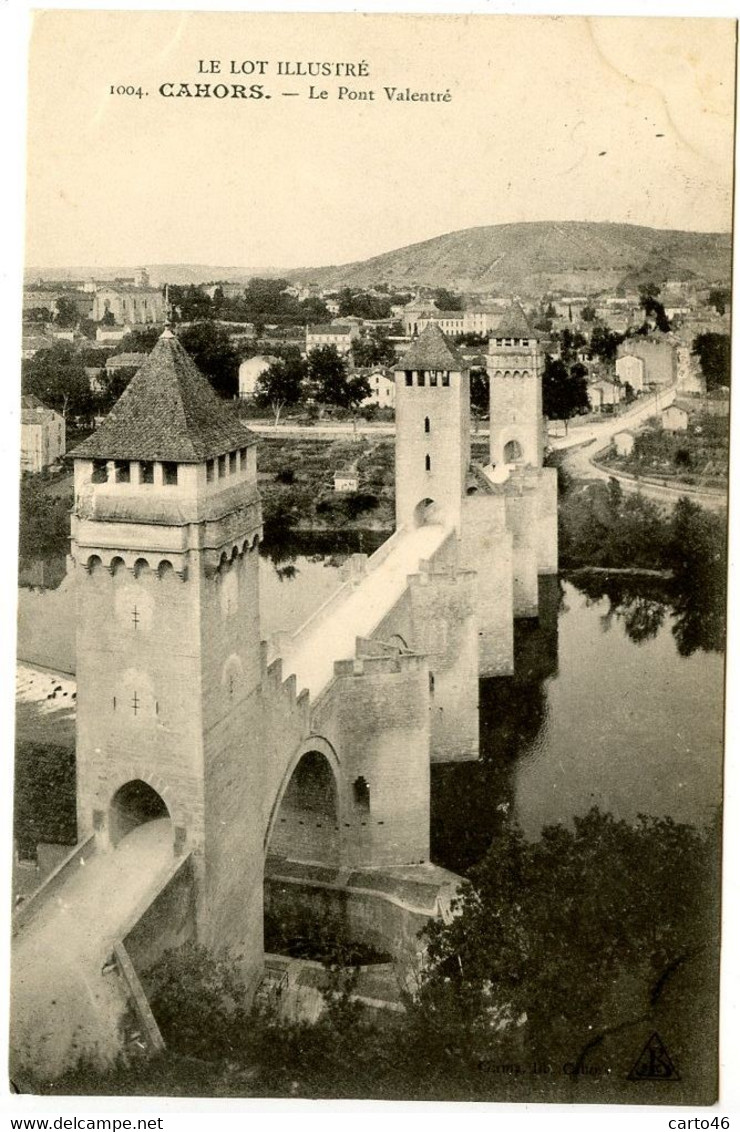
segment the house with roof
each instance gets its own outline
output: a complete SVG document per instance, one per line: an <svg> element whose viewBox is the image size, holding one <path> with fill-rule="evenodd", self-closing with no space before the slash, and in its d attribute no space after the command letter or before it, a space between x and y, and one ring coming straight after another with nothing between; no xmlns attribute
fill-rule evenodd
<svg viewBox="0 0 740 1132"><path fill-rule="evenodd" d="M361 335L358 323L351 321L345 321L340 323L318 324L306 328L306 352L309 353L314 349L324 346L334 346L340 355L345 356L351 352L353 342Z"/></svg>
<svg viewBox="0 0 740 1132"><path fill-rule="evenodd" d="M356 469L351 468L334 472L333 480L334 488L335 493L353 493L358 491L359 485L359 477Z"/></svg>
<svg viewBox="0 0 740 1132"><path fill-rule="evenodd" d="M370 367L363 369L359 369L354 372L358 375L366 375L370 388L370 394L360 403L364 405L376 405L380 407L391 408L395 407L395 398L396 388L393 373L390 369L383 367Z"/></svg>
<svg viewBox="0 0 740 1132"><path fill-rule="evenodd" d="M631 455L634 449L635 441L635 434L632 430L624 429L616 433L613 437L614 448L617 454L625 457Z"/></svg>
<svg viewBox="0 0 740 1132"><path fill-rule="evenodd" d="M626 395L624 387L604 378L588 384L587 393L590 407L593 412L600 412L606 409L614 410Z"/></svg>
<svg viewBox="0 0 740 1132"><path fill-rule="evenodd" d="M629 384L635 393L643 392L645 385L645 363L643 358L633 353L623 353L616 358L615 369L618 380L624 385Z"/></svg>
<svg viewBox="0 0 740 1132"><path fill-rule="evenodd" d="M112 344L119 344L126 336L132 332L132 327L129 325L109 325L101 324L96 329L96 343L105 345Z"/></svg>
<svg viewBox="0 0 740 1132"><path fill-rule="evenodd" d="M166 312L164 296L160 290L146 286L137 286L127 283L103 287L95 290L91 318L98 323L107 315L112 315L115 324L164 324Z"/></svg>
<svg viewBox="0 0 740 1132"><path fill-rule="evenodd" d="M39 351L51 348L53 341L49 336L29 334L22 337L22 359L28 360L34 357Z"/></svg>
<svg viewBox="0 0 740 1132"><path fill-rule="evenodd" d="M110 356L106 362L105 368L108 374L110 375L123 369L134 369L138 370L144 363L149 355L138 352L124 352Z"/></svg>
<svg viewBox="0 0 740 1132"><path fill-rule="evenodd" d="M47 408L35 395L24 395L21 399L21 472L37 473L58 461L66 452L65 422L63 416L54 410Z"/></svg>
<svg viewBox="0 0 740 1132"><path fill-rule="evenodd" d="M617 347L617 358L629 356L642 360L644 368L644 384L648 386L666 387L675 383L677 374L676 339L658 332L653 334L631 336Z"/></svg>
<svg viewBox="0 0 740 1132"><path fill-rule="evenodd" d="M670 432L687 432L689 416L686 410L674 404L672 404L663 410L661 414L661 423L663 431Z"/></svg>

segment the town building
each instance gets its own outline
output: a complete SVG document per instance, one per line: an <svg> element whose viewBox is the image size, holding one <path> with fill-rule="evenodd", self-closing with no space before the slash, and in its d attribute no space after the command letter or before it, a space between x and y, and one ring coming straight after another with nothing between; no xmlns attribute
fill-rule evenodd
<svg viewBox="0 0 740 1132"><path fill-rule="evenodd" d="M354 371L356 375L363 374L367 377L371 392L362 402L362 405L376 405L380 407L393 408L395 403L396 386L392 371L382 367L371 367Z"/></svg>
<svg viewBox="0 0 740 1132"><path fill-rule="evenodd" d="M600 379L589 384L587 388L587 393L591 410L595 412L601 412L606 409L615 409L626 395L625 388L614 382L603 379Z"/></svg>
<svg viewBox="0 0 740 1132"><path fill-rule="evenodd" d="M634 449L635 441L635 433L631 430L625 429L616 433L613 438L613 442L616 453L621 456L627 456L631 455Z"/></svg>
<svg viewBox="0 0 740 1132"><path fill-rule="evenodd" d="M660 333L631 336L617 347L617 357L629 356L641 359L644 366L644 385L649 386L666 387L676 383L676 357L674 340Z"/></svg>
<svg viewBox="0 0 740 1132"><path fill-rule="evenodd" d="M53 464L65 454L65 421L61 414L47 407L34 395L24 395L21 399L21 472L36 473Z"/></svg>
<svg viewBox="0 0 740 1132"><path fill-rule="evenodd" d="M357 322L346 320L340 323L320 324L307 327L306 334L306 352L310 353L313 349L323 346L334 346L340 355L345 356L351 352L353 342L361 335Z"/></svg>
<svg viewBox="0 0 740 1132"><path fill-rule="evenodd" d="M109 325L101 324L96 329L96 342L103 345L110 344L119 344L126 336L132 332L132 327L129 325Z"/></svg>
<svg viewBox="0 0 740 1132"><path fill-rule="evenodd" d="M671 432L676 432L687 431L688 427L688 415L687 411L674 404L664 409L661 414L661 424L664 431Z"/></svg>
<svg viewBox="0 0 740 1132"><path fill-rule="evenodd" d="M635 393L641 393L645 387L645 363L643 358L631 353L626 353L617 357L615 367L617 378L625 387L628 383Z"/></svg>
<svg viewBox="0 0 740 1132"><path fill-rule="evenodd" d="M100 322L107 316L111 314L116 325L129 324L164 324L166 313L165 297L160 290L144 286L136 286L127 283L101 287L96 290L94 297L91 317L96 322Z"/></svg>
<svg viewBox="0 0 740 1132"><path fill-rule="evenodd" d="M121 369L139 369L144 363L149 355L138 352L124 352L120 354L111 355L106 361L105 368L108 374L112 374Z"/></svg>
<svg viewBox="0 0 740 1132"><path fill-rule="evenodd" d="M335 472L333 477L334 491L337 493L352 493L358 491L359 483L359 478L356 470L350 469Z"/></svg>
<svg viewBox="0 0 740 1132"><path fill-rule="evenodd" d="M28 360L34 357L39 351L51 348L53 341L50 337L38 334L23 335L22 342L22 359Z"/></svg>

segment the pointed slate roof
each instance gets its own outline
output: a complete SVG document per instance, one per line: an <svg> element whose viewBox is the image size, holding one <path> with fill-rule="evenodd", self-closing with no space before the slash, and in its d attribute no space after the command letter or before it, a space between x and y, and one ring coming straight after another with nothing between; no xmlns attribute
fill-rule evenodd
<svg viewBox="0 0 740 1132"><path fill-rule="evenodd" d="M72 458L168 461L182 463L199 463L232 450L256 443L257 437L229 412L172 332L166 328L145 362L135 375L100 427L69 454Z"/></svg>
<svg viewBox="0 0 740 1132"><path fill-rule="evenodd" d="M503 314L499 324L492 333L493 338L537 338L538 334L531 326L523 309L519 302L513 302L509 308Z"/></svg>
<svg viewBox="0 0 740 1132"><path fill-rule="evenodd" d="M444 370L460 372L469 367L457 350L437 324L431 322L412 344L400 360L397 367L404 370Z"/></svg>

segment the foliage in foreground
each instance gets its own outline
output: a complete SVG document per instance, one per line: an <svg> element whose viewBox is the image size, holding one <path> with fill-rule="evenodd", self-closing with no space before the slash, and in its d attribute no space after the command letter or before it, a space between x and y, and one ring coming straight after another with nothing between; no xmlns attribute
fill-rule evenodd
<svg viewBox="0 0 740 1132"><path fill-rule="evenodd" d="M75 789L75 753L73 749L53 744L19 740L16 744L14 791L14 835L21 855L28 858L35 857L37 845L41 842L75 845L77 835Z"/></svg>
<svg viewBox="0 0 740 1132"><path fill-rule="evenodd" d="M162 1058L100 1074L82 1066L43 1091L268 1096L590 1100L578 1070L539 1079L486 1071L540 1060L554 1066L585 1064L590 1051L628 1029L631 1046L617 1055L618 1079L601 1085L622 1089L645 1027L670 1025L674 1052L685 1053L687 1030L701 1029L711 1065L716 976L711 963L718 945L719 822L705 830L644 816L631 824L594 809L569 826L548 827L536 842L528 842L514 825L505 829L462 888L457 916L448 923L435 922L425 930L430 962L405 996L406 1014L371 1013L352 999L353 972L331 970L324 1014L313 1024L286 1020L277 1010L251 1006L233 958L190 945L166 956L150 977L156 985L151 1004L169 1048ZM709 975L684 981L676 1002L675 981L703 964Z"/></svg>
<svg viewBox="0 0 740 1132"><path fill-rule="evenodd" d="M433 921L425 928L431 966L421 987L420 1008L447 1029L452 1021L462 1033L484 1032L502 1018L525 1019L523 1034L533 1052L551 1057L557 1049L566 1057L628 1016L645 1010L670 971L702 950L718 947L719 830L716 824L704 832L672 820L642 816L633 824L595 809L573 820L573 828L559 824L545 828L537 842L529 842L515 826L506 827L485 859L472 870L459 898L458 915L448 923Z"/></svg>

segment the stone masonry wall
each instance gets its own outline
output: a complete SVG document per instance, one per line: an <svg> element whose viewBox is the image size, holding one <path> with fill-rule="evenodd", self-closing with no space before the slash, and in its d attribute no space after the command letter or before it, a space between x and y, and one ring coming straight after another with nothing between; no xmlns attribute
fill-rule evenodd
<svg viewBox="0 0 740 1132"><path fill-rule="evenodd" d="M503 495L472 494L464 500L461 551L462 564L476 571L475 598L477 618L479 673L481 677L510 675L513 671L513 545L512 534L506 526L506 505Z"/></svg>

